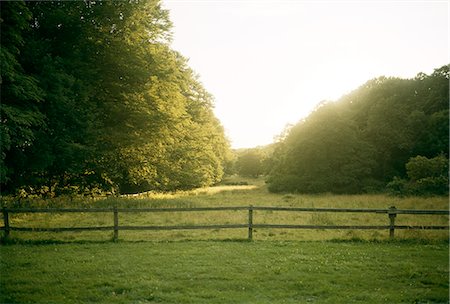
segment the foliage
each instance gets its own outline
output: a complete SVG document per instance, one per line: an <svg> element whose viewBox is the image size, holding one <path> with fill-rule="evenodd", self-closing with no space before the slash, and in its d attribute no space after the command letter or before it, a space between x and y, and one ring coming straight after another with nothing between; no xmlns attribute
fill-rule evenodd
<svg viewBox="0 0 450 304"><path fill-rule="evenodd" d="M387 187L392 193L400 195L428 195L432 194L443 195L448 195L449 187L449 180L448 176L449 164L448 160L443 154L430 159L423 156L417 156L410 159L406 165L408 180L395 177L393 181L389 183Z"/></svg>
<svg viewBox="0 0 450 304"><path fill-rule="evenodd" d="M263 173L263 164L264 156L259 149L248 149L238 155L235 166L238 174L245 177L257 177Z"/></svg>
<svg viewBox="0 0 450 304"><path fill-rule="evenodd" d="M404 79L380 77L369 81L356 90L334 102L323 102L307 117L294 126L277 142L271 161L271 169L268 180L270 190L277 192L292 192L315 193L321 192L352 193L379 191L397 175L400 179L407 177L405 165L411 157L418 155L431 158L441 154L448 159L449 131L448 119L449 107L448 93L449 87L449 65L436 69L431 75L419 74L415 79ZM443 181L421 180L422 186L437 190L436 194L443 194L432 185ZM397 185L400 180L396 180L391 186Z"/></svg>
<svg viewBox="0 0 450 304"><path fill-rule="evenodd" d="M266 175L270 166L270 156L273 152L274 145L270 144L265 146L258 146L253 148L249 148L237 149L233 150L231 155L228 159L227 165L225 173L229 176L232 176L233 174L237 174L245 178L256 178L262 175Z"/></svg>
<svg viewBox="0 0 450 304"><path fill-rule="evenodd" d="M112 193L157 190L186 189L213 184L220 180L223 174L223 167L229 152L223 129L212 111L213 97L207 93L183 57L170 48L171 24L168 14L157 0L127 2L119 1L80 2L64 1L2 2L1 44L2 80L1 131L2 191L13 193L21 189L32 194L46 192L57 196L71 191L85 193L95 189Z"/></svg>
<svg viewBox="0 0 450 304"><path fill-rule="evenodd" d="M31 13L23 2L3 2L1 6L1 38L0 53L1 89L0 118L0 185L10 181L13 174L20 178L22 165L28 148L36 141L36 132L45 125L45 117L39 109L39 105L43 97L43 92L38 85L38 81L34 75L26 73L20 61L21 51L24 47L25 43L23 36L28 32L28 24L31 19ZM15 162L17 166L11 166L11 162Z"/></svg>

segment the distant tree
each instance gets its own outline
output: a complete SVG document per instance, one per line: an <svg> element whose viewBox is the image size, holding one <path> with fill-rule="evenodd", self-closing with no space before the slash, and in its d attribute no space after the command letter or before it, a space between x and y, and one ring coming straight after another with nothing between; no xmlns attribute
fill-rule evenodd
<svg viewBox="0 0 450 304"><path fill-rule="evenodd" d="M236 164L235 163L236 169L238 174L245 177L257 177L263 173L263 165L264 155L259 149L255 148L256 149L249 149L239 153L237 157Z"/></svg>
<svg viewBox="0 0 450 304"><path fill-rule="evenodd" d="M268 181L270 191L289 191L315 193L320 192L352 193L362 191L364 179L369 178L374 164L372 160L373 150L363 139L358 131L350 121L346 121L339 113L338 106L332 103L323 104L312 114L293 128L280 149L274 153L284 155L278 160L273 168Z"/></svg>
<svg viewBox="0 0 450 304"><path fill-rule="evenodd" d="M408 176L405 165L412 156L421 155L431 159L441 154L448 158L449 132L448 118L449 64L436 70L431 75L419 74L415 79L404 79L380 77L367 82L354 91L342 97L334 103L322 102L316 110L289 130L277 143L273 155L270 160L271 168L268 180L269 188L272 191L325 192L349 193L382 190L396 175L400 181Z"/></svg>

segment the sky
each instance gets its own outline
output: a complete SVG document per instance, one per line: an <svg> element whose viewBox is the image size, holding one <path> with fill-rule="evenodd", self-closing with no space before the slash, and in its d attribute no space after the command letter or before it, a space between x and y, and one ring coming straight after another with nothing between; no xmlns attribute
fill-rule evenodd
<svg viewBox="0 0 450 304"><path fill-rule="evenodd" d="M335 101L371 79L381 76L410 78L421 72L429 74L435 69L450 63L449 36L449 19L450 1L364 1L304 1L202 0L163 0L163 7L170 11L170 18L173 23L173 48L189 59L189 65L198 75L206 90L214 96L215 104L214 112L221 122L233 148L248 148L272 143L288 124L294 124L309 114L319 102L326 100Z"/></svg>

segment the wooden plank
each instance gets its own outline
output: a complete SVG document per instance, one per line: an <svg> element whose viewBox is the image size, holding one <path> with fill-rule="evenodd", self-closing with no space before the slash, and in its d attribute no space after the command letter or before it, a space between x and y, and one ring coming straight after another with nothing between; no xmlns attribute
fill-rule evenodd
<svg viewBox="0 0 450 304"><path fill-rule="evenodd" d="M286 207L274 207L254 206L253 210L279 211L286 211L309 212L335 212L340 213L338 212L351 213L385 213L408 214L426 214L431 215L435 214L446 215L450 215L450 210L427 210L403 209L405 210L398 209L394 211L387 209L377 209L345 208L308 208Z"/></svg>
<svg viewBox="0 0 450 304"><path fill-rule="evenodd" d="M434 226L416 225L395 225L395 229L409 229L414 230L412 229L421 230L449 230L449 226Z"/></svg>
<svg viewBox="0 0 450 304"><path fill-rule="evenodd" d="M387 213L389 209L368 209L346 208L308 208L286 207L271 207L255 206L254 205L253 210L276 211L284 211L307 212L344 212L353 213L351 212L360 213Z"/></svg>
<svg viewBox="0 0 450 304"><path fill-rule="evenodd" d="M50 208L23 208L13 209L7 208L6 210L10 213L79 213L108 212L112 212L114 208Z"/></svg>
<svg viewBox="0 0 450 304"><path fill-rule="evenodd" d="M231 207L199 207L187 208L189 207L183 208L136 208L138 209L132 208L118 208L119 213L120 212L190 212L213 211L231 211L248 210L249 207L245 206L239 206L235 207L229 206Z"/></svg>
<svg viewBox="0 0 450 304"><path fill-rule="evenodd" d="M394 238L395 228L395 219L397 215L396 212L396 208L397 207L393 206L389 208L389 212L388 213L390 224L389 231L389 235L391 239Z"/></svg>
<svg viewBox="0 0 450 304"><path fill-rule="evenodd" d="M75 231L97 231L112 230L115 228L112 226L105 226L97 227L93 226L95 227L61 227L55 228L33 227L10 227L10 230L18 231L31 232L54 232Z"/></svg>
<svg viewBox="0 0 450 304"><path fill-rule="evenodd" d="M219 225L202 225L160 226L117 226L121 230L185 230L208 229L225 229L248 228L248 224L226 224L222 225L218 224ZM378 229L389 229L390 225L384 226L368 226L346 225L339 226L335 225L326 226L320 225L295 225L273 224L253 224L253 228L259 228L304 229L344 229L342 230L351 229L359 229L363 230ZM114 230L114 226L88 227L66 227L54 228L32 227L18 227L10 226L10 230L30 232L52 232L75 231L96 231ZM400 225L396 225L394 229L413 229L436 230L448 230L450 226L420 226ZM1 227L2 231L5 227Z"/></svg>
<svg viewBox="0 0 450 304"><path fill-rule="evenodd" d="M119 229L122 230L187 230L210 229L227 229L244 228L248 228L248 224L219 224L215 225L185 225L163 226L120 226Z"/></svg>
<svg viewBox="0 0 450 304"><path fill-rule="evenodd" d="M300 225L278 224L255 224L254 223L253 228L269 228L292 229L321 229L319 230L326 229L335 229L339 230L356 229L368 230L373 229L389 229L390 226L381 226L383 225L377 226L369 226L347 225Z"/></svg>
<svg viewBox="0 0 450 304"><path fill-rule="evenodd" d="M398 214L405 214L424 215L450 215L450 211L448 210L419 210L407 209L401 210L396 209L398 210L393 211L393 213Z"/></svg>
<svg viewBox="0 0 450 304"><path fill-rule="evenodd" d="M114 231L113 240L116 241L118 240L118 236L119 230L118 226L119 224L118 215L118 211L116 207L114 207L114 211L113 215L114 219L113 218L114 224Z"/></svg>
<svg viewBox="0 0 450 304"><path fill-rule="evenodd" d="M250 242L253 238L253 208L251 205L248 210L248 239Z"/></svg>
<svg viewBox="0 0 450 304"><path fill-rule="evenodd" d="M116 208L120 212L188 212L211 211L244 210L248 210L248 207L244 206L239 206L235 207L229 206L231 207L212 207L174 208ZM7 212L14 213L57 213L72 212L76 213L105 212L113 212L115 208L22 208L12 209L6 208Z"/></svg>
<svg viewBox="0 0 450 304"><path fill-rule="evenodd" d="M6 208L3 208L2 210L4 225L5 237L8 237L10 233L10 227L9 218L9 214Z"/></svg>
<svg viewBox="0 0 450 304"><path fill-rule="evenodd" d="M341 208L307 208L285 207L275 207L253 206L253 210L272 211L285 211L308 212L328 212L361 213L386 213L393 212L388 209L375 209ZM190 207L182 208L118 208L118 212L192 212L207 211L248 210L249 206L230 206L228 207L198 207L188 208ZM113 212L114 208L34 208L19 208L15 209L9 208L3 209L10 213L51 213L78 212L82 213L99 212ZM404 210L395 210L395 214L426 214L431 215L435 214L446 215L450 215L450 210L422 210L406 209Z"/></svg>

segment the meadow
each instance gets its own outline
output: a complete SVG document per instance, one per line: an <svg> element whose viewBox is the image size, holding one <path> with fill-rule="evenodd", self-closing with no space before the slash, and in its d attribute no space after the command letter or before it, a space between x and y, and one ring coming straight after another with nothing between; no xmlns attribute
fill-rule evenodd
<svg viewBox="0 0 450 304"><path fill-rule="evenodd" d="M111 242L112 232L79 232L49 233L12 232L11 237L0 246L0 303L449 303L448 231L398 231L394 240L389 240L388 231L352 231L261 229L254 230L254 242L246 241L247 229L185 231L120 231L118 242ZM151 193L128 197L85 200L75 198L70 202L62 199L44 200L3 201L10 206L47 207L155 207L256 206L328 207L339 208L387 208L394 205L399 209L448 209L448 201L446 197L403 198L380 195L325 195L269 194L261 180L252 180L246 185L226 185L205 189L167 194ZM239 211L211 212L180 213L169 216L165 213L120 215L120 224L153 224L246 223L248 213ZM256 211L255 222L337 224L350 223L387 225L387 214L324 214L269 212ZM35 227L58 227L94 225L111 225L111 214L18 214L11 217L11 225ZM448 224L448 216L415 216L399 215L397 221L412 224Z"/></svg>
<svg viewBox="0 0 450 304"><path fill-rule="evenodd" d="M385 195L338 195L328 194L312 195L290 194L274 194L267 191L263 179L241 179L234 177L215 187L170 193L155 193L151 192L138 195L92 199L84 198L59 198L43 200L36 198L4 201L3 204L9 207L32 207L45 208L49 207L108 208L114 207L123 208L134 208L155 207L159 208L194 207L265 206L332 208L375 208L386 209L393 205L398 209L448 209L448 197L397 197ZM245 210L235 211L149 213L119 213L119 225L127 226L152 225L203 225L226 224L247 224L249 213ZM253 215L254 224L344 225L389 225L389 220L387 214L282 212L256 210ZM64 227L113 226L113 214L109 213L10 214L10 226L27 227ZM254 229L252 237L256 240L322 240L345 239L383 240L389 238L389 230L308 230L270 229ZM239 240L247 238L247 229L235 229L152 231L120 231L119 239L131 241L198 240L225 240L234 239ZM13 231L10 238L18 240L104 241L112 239L112 231L65 232L61 233L39 232L21 232ZM396 225L448 225L448 216L424 215L397 215ZM396 230L396 238L416 239L448 240L448 231Z"/></svg>

